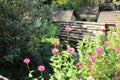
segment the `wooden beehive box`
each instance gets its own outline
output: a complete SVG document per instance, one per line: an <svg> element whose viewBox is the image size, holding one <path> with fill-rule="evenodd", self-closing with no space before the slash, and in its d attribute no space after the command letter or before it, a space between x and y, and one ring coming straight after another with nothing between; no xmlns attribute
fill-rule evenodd
<svg viewBox="0 0 120 80"><path fill-rule="evenodd" d="M94 41L96 38L96 34L101 32L101 29L106 29L107 30L104 23L100 23L90 22L84 22L77 21L73 22L53 22L59 26L59 28L56 34L56 35L60 40L60 41L64 46L65 43L64 42L68 40L70 46L71 46L75 47L77 42L78 42L78 41L83 39L85 35L90 35L91 39ZM66 26L70 26L72 29L68 34L65 29Z"/></svg>

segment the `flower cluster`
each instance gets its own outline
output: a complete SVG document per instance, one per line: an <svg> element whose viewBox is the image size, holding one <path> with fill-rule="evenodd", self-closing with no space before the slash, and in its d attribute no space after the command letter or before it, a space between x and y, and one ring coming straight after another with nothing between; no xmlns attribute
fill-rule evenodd
<svg viewBox="0 0 120 80"><path fill-rule="evenodd" d="M24 57L23 62L28 65L30 62L30 58L25 58ZM45 67L44 66L40 66L39 64L38 69L38 71L44 71L45 69Z"/></svg>
<svg viewBox="0 0 120 80"><path fill-rule="evenodd" d="M55 48L52 49L52 53L55 54L56 54L60 51L58 50L60 49L56 48L59 44L59 42L57 41L53 41L52 44L53 44Z"/></svg>
<svg viewBox="0 0 120 80"><path fill-rule="evenodd" d="M29 65L28 65L30 62L30 58L27 58L27 57L23 59L23 64L24 62L27 66L29 73L29 77L34 78L32 79L37 79L32 77L34 76L31 74L33 71L31 71ZM40 78L43 79L42 77L42 73L45 69L45 66L41 65L39 65L37 69L40 73L41 71L41 75Z"/></svg>

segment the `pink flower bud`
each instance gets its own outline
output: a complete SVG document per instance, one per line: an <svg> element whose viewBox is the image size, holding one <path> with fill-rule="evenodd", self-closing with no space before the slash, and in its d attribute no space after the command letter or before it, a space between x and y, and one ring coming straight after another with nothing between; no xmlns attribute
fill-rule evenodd
<svg viewBox="0 0 120 80"><path fill-rule="evenodd" d="M115 48L115 52L117 53L120 53L120 48Z"/></svg>
<svg viewBox="0 0 120 80"><path fill-rule="evenodd" d="M94 66L90 64L89 66L88 64L88 69L91 70L95 67Z"/></svg>
<svg viewBox="0 0 120 80"><path fill-rule="evenodd" d="M58 46L59 44L59 42L55 41L54 41L51 43L55 46Z"/></svg>
<svg viewBox="0 0 120 80"><path fill-rule="evenodd" d="M114 16L118 16L118 13L115 13Z"/></svg>
<svg viewBox="0 0 120 80"><path fill-rule="evenodd" d="M80 68L83 67L83 63L80 62L76 64L76 68Z"/></svg>
<svg viewBox="0 0 120 80"><path fill-rule="evenodd" d="M95 56L90 56L89 59L90 62L95 62L96 58Z"/></svg>
<svg viewBox="0 0 120 80"><path fill-rule="evenodd" d="M23 62L26 64L29 64L30 63L30 59L28 58L24 58Z"/></svg>
<svg viewBox="0 0 120 80"><path fill-rule="evenodd" d="M109 45L111 43L108 41L104 41L104 45Z"/></svg>
<svg viewBox="0 0 120 80"><path fill-rule="evenodd" d="M45 68L46 67L39 65L37 69L38 69L38 71L42 72L43 70L44 72Z"/></svg>
<svg viewBox="0 0 120 80"><path fill-rule="evenodd" d="M72 30L72 28L68 26L67 26L66 25L65 30L68 32Z"/></svg>
<svg viewBox="0 0 120 80"><path fill-rule="evenodd" d="M75 52L75 49L71 47L69 47L68 46L67 51L72 54Z"/></svg>
<svg viewBox="0 0 120 80"><path fill-rule="evenodd" d="M100 48L96 48L95 52L97 53L95 54L101 55L102 53L102 49Z"/></svg>
<svg viewBox="0 0 120 80"><path fill-rule="evenodd" d="M52 53L58 53L59 51L59 49L55 48L53 48L52 51Z"/></svg>

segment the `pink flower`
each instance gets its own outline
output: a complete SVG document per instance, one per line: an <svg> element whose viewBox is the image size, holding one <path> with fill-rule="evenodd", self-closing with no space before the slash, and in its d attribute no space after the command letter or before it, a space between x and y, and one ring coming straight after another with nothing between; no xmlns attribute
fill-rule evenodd
<svg viewBox="0 0 120 80"><path fill-rule="evenodd" d="M38 71L42 72L43 70L44 72L45 68L46 67L39 65L37 69L38 69Z"/></svg>
<svg viewBox="0 0 120 80"><path fill-rule="evenodd" d="M120 27L120 23L115 25L118 27Z"/></svg>
<svg viewBox="0 0 120 80"><path fill-rule="evenodd" d="M95 54L101 55L102 53L102 49L100 48L96 48L95 52L97 53Z"/></svg>
<svg viewBox="0 0 120 80"><path fill-rule="evenodd" d="M115 52L117 53L120 53L120 48L115 48Z"/></svg>
<svg viewBox="0 0 120 80"><path fill-rule="evenodd" d="M90 60L88 61L95 62L96 58L95 56L90 56L89 59Z"/></svg>
<svg viewBox="0 0 120 80"><path fill-rule="evenodd" d="M65 29L67 32L71 31L72 29L70 26L66 26Z"/></svg>
<svg viewBox="0 0 120 80"><path fill-rule="evenodd" d="M54 41L51 43L55 46L58 46L59 44L59 42L55 41Z"/></svg>
<svg viewBox="0 0 120 80"><path fill-rule="evenodd" d="M53 48L52 51L52 53L55 53L59 52L59 49L55 48Z"/></svg>
<svg viewBox="0 0 120 80"><path fill-rule="evenodd" d="M118 13L115 13L114 16L118 16Z"/></svg>
<svg viewBox="0 0 120 80"><path fill-rule="evenodd" d="M94 80L92 77L88 77L87 80Z"/></svg>
<svg viewBox="0 0 120 80"><path fill-rule="evenodd" d="M111 43L108 41L104 41L104 45L109 45Z"/></svg>
<svg viewBox="0 0 120 80"><path fill-rule="evenodd" d="M83 65L84 64L80 62L76 64L76 68L81 68Z"/></svg>
<svg viewBox="0 0 120 80"><path fill-rule="evenodd" d="M94 66L90 64L89 66L88 64L88 69L91 70L95 67Z"/></svg>
<svg viewBox="0 0 120 80"><path fill-rule="evenodd" d="M28 58L24 58L23 62L26 64L29 64L30 63L30 59Z"/></svg>
<svg viewBox="0 0 120 80"><path fill-rule="evenodd" d="M75 49L71 47L69 47L68 46L67 51L72 54L75 52Z"/></svg>

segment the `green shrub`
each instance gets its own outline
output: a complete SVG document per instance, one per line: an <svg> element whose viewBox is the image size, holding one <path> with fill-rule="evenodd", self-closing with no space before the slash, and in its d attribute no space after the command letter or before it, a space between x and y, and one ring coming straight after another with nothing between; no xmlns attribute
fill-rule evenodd
<svg viewBox="0 0 120 80"><path fill-rule="evenodd" d="M88 79L95 80L107 80L114 79L112 80L118 79L116 80L120 79L119 77L120 71L120 37L120 27L115 27L117 28L110 28L110 31L108 31L107 40L105 41L101 44L101 39L102 38L98 36L102 36L100 34L97 36L99 37L95 39L95 41L92 41L89 36L87 36L81 41L79 41L77 48L77 52L80 56L79 60L76 64L74 57L72 55L75 55L75 53L72 53L68 52L68 49L64 51L60 51L59 53L60 55L57 54L57 52L53 53L53 55L50 60L52 61L51 66L53 67L54 73L55 74L51 75L50 80L68 80L66 79L73 80L81 79L84 80L90 80ZM70 51L72 51L71 49Z"/></svg>
<svg viewBox="0 0 120 80"><path fill-rule="evenodd" d="M37 66L40 64L44 64L49 67L47 68L48 72L46 70L46 74L44 73L45 74L44 77L47 76L49 78L47 74L49 74L52 69L50 68L48 63L44 61L48 61L51 55L45 54L43 53L44 49L46 49L43 45L43 39L54 36L55 30L56 32L57 27L52 24L50 24L51 13L52 9L55 6L50 6L46 4L44 4L44 2L40 0L1 0L0 3L0 37L1 35L0 42L0 65L3 65L1 66L0 67L0 74L6 76L11 80L27 80L27 72L26 68L22 62L23 58L28 57L30 57L32 62L30 64L32 69L36 69L36 65ZM37 71L33 74L38 77L37 72ZM47 49L49 48L48 46Z"/></svg>
<svg viewBox="0 0 120 80"><path fill-rule="evenodd" d="M72 10L70 9L74 10L78 10L80 6L97 6L99 2L99 0L76 0L78 1L74 0L67 0L69 1L65 4L59 5L65 9L68 9Z"/></svg>

